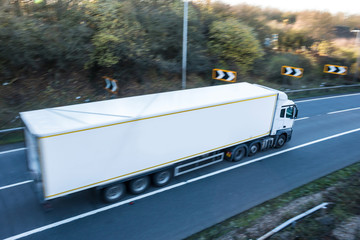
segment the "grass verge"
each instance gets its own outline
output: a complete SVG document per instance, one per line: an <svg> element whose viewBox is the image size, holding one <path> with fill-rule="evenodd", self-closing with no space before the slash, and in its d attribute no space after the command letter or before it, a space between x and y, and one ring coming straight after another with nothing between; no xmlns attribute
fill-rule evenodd
<svg viewBox="0 0 360 240"><path fill-rule="evenodd" d="M0 145L10 144L20 142L24 142L24 135L23 130L19 130L19 131L10 132L8 133L4 133L0 134Z"/></svg>
<svg viewBox="0 0 360 240"><path fill-rule="evenodd" d="M222 222L189 237L187 240L228 239L236 239L228 236L228 233L235 231L238 233L253 225L261 217L265 215L270 214L297 199L302 197L324 191L332 187L337 186L324 196L326 200L334 203L330 213L333 220L331 224L339 223L354 214L354 208L360 215L360 204L358 205L360 198L360 161L354 164L338 171L295 189L276 198L268 201L244 212L230 218ZM300 226L288 235L289 239L295 239L302 234L304 238L299 239L322 239L321 236L316 236L317 233L324 235L324 228L328 230L328 224L323 228L318 224L314 224L313 219L307 219L310 225ZM295 238L290 238L290 235L294 235ZM314 235L310 238L307 238L312 234ZM266 233L259 233L259 236Z"/></svg>

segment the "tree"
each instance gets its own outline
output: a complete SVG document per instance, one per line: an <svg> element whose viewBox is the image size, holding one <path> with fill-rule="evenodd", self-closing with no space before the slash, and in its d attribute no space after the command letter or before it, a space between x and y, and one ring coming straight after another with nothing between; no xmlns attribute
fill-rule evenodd
<svg viewBox="0 0 360 240"><path fill-rule="evenodd" d="M231 10L231 16L235 17L236 19L250 27L254 30L259 38L260 39L264 40L270 33L271 35L271 31L269 27L266 23L266 17L267 17L265 13L261 8L257 6L253 6L246 4L240 4L230 8Z"/></svg>
<svg viewBox="0 0 360 240"><path fill-rule="evenodd" d="M263 56L263 52L259 42L255 37L252 29L234 19L230 19L223 21L216 21L211 25L210 32L209 49L211 53L218 57L218 60L230 65L234 65L240 68L240 71L244 73L252 69L252 65L256 59Z"/></svg>
<svg viewBox="0 0 360 240"><path fill-rule="evenodd" d="M290 66L299 67L303 68L306 73L302 79L305 80L311 80L314 76L314 68L312 64L310 59L309 59L304 55L288 53L280 53L271 56L266 62L264 69L263 76L265 76L267 80L272 82L281 83L285 79L289 79L290 77L281 76L281 73L280 73L282 66Z"/></svg>
<svg viewBox="0 0 360 240"><path fill-rule="evenodd" d="M297 29L301 29L307 32L308 35L317 40L328 40L332 38L333 34L332 32L334 28L334 20L333 16L329 13L327 12L313 11L305 11L298 13L298 14L294 28Z"/></svg>
<svg viewBox="0 0 360 240"><path fill-rule="evenodd" d="M280 48L283 50L294 50L299 49L303 46L310 47L313 42L313 41L306 33L293 30L283 31L277 30L280 31L278 43Z"/></svg>
<svg viewBox="0 0 360 240"><path fill-rule="evenodd" d="M111 67L118 64L132 63L141 57L147 54L147 43L144 38L145 33L140 24L137 20L134 14L134 9L130 2L121 2L113 0L107 0L88 4L88 10L89 18L96 31L92 38L92 43L95 49L91 54L87 66L91 66L95 64L104 67Z"/></svg>
<svg viewBox="0 0 360 240"><path fill-rule="evenodd" d="M91 50L90 40L92 33L83 16L83 11L75 5L67 8L66 11L61 19L54 18L56 9L51 5L34 6L29 3L26 14L22 14L22 16L10 15L6 8L0 8L0 40L2 43L0 47L0 63L8 65L3 68L7 75L17 74L23 70L40 70L44 69L67 70L75 67L82 68L88 57L88 55Z"/></svg>
<svg viewBox="0 0 360 240"><path fill-rule="evenodd" d="M92 39L95 50L91 55L88 66L96 64L102 67L111 67L119 71L119 69L126 69L130 71L136 71L136 75L141 78L141 75L150 69L160 72L174 73L177 74L181 72L182 42L183 4L177 1L135 0L131 1L123 1L107 0L88 4L89 18L96 31ZM190 4L189 8L188 47L188 59L189 71L201 72L206 70L202 67L209 62L205 55L206 40L202 33L202 23L199 17L199 12Z"/></svg>
<svg viewBox="0 0 360 240"><path fill-rule="evenodd" d="M183 26L183 2L175 0L162 2L160 5L158 1L152 0L136 0L132 1L136 10L136 18L140 23L146 34L146 38L149 45L149 50L152 57L151 62L156 69L172 73L181 73ZM201 12L198 6L191 3L188 9L188 59L188 72L204 72L209 64L209 61L206 56L206 42L204 21L201 17Z"/></svg>
<svg viewBox="0 0 360 240"><path fill-rule="evenodd" d="M322 55L331 56L333 54L336 49L333 43L328 41L322 41L318 44L317 49L319 54Z"/></svg>

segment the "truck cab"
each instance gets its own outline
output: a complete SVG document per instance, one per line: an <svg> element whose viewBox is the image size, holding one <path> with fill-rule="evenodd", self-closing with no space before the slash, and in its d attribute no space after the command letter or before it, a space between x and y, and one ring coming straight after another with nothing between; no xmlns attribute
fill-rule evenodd
<svg viewBox="0 0 360 240"><path fill-rule="evenodd" d="M284 129L288 128L292 128L294 121L297 117L297 115L298 111L296 106L292 101L288 101L293 103L289 103L289 105L285 105L281 106L280 117L280 124L281 122L283 126L281 127Z"/></svg>
<svg viewBox="0 0 360 240"><path fill-rule="evenodd" d="M298 110L296 105L293 101L289 100L286 94L282 92L279 92L278 98L278 102L276 107L273 125L271 133L271 135L278 137L282 135L286 136L285 141L289 141L291 138L292 129L294 122L297 117L298 113Z"/></svg>

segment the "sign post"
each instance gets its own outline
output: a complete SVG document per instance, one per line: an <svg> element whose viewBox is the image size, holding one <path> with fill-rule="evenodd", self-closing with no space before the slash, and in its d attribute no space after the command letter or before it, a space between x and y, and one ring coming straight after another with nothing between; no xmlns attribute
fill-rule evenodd
<svg viewBox="0 0 360 240"><path fill-rule="evenodd" d="M357 81L358 77L358 75L360 64L360 34L359 36L360 30L352 30L351 32L357 33L356 34L356 43L355 43L358 47L358 53L355 72L354 78L354 81Z"/></svg>
<svg viewBox="0 0 360 240"><path fill-rule="evenodd" d="M185 0L184 3L184 7L183 26L183 42L182 65L182 89L186 89L186 77L187 59L187 41L188 23L188 0Z"/></svg>
<svg viewBox="0 0 360 240"><path fill-rule="evenodd" d="M283 80L284 80L286 76L286 78L288 85L291 85L291 77L301 78L303 75L304 69L302 68L287 66L282 66L281 70L281 74L285 76L284 78ZM283 87L285 87L284 81L283 81Z"/></svg>

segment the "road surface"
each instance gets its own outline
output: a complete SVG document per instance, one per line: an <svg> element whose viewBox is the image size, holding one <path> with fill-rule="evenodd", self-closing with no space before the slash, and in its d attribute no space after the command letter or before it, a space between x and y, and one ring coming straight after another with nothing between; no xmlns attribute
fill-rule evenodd
<svg viewBox="0 0 360 240"><path fill-rule="evenodd" d="M33 184L26 169L25 152L22 145L15 149L0 149L0 239L92 239L154 239L159 240L182 239L279 195L360 160L360 93L345 95L302 100L296 101L300 112L294 127L293 139L281 149L263 152L237 163L223 162L176 178L165 188L150 188L146 193L139 196L128 195L124 200L118 203L107 205L98 201L91 190L85 191L55 200L51 211L43 211L32 188Z"/></svg>

